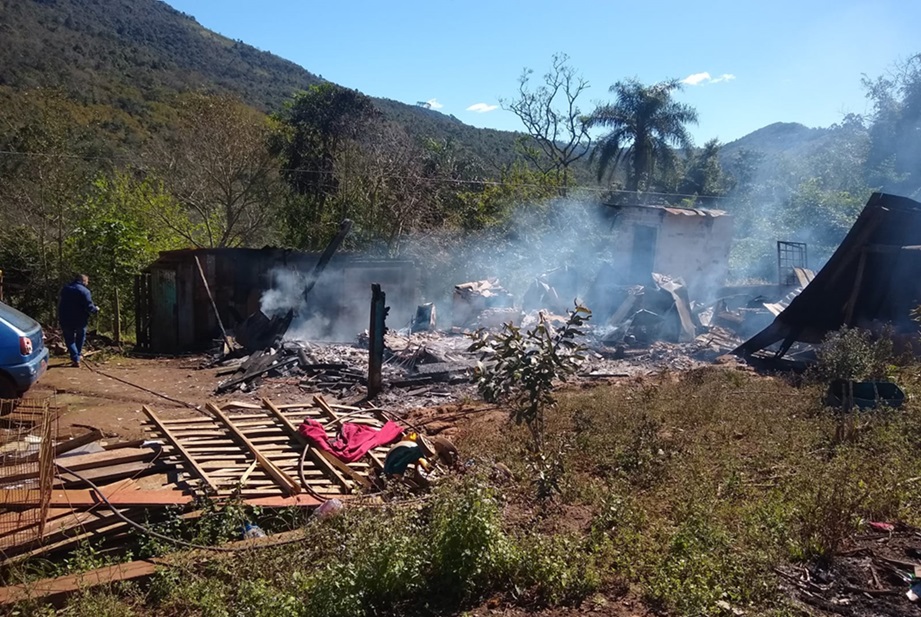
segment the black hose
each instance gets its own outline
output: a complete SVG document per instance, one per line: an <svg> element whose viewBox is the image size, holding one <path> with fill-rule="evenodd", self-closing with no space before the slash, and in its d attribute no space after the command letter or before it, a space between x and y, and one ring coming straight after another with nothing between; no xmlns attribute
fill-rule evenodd
<svg viewBox="0 0 921 617"><path fill-rule="evenodd" d="M313 489L307 481L304 472L304 467L306 456L311 446L308 443L304 448L301 454L298 465L298 474L301 482L305 490L322 503L325 503L328 499L322 496Z"/></svg>
<svg viewBox="0 0 921 617"><path fill-rule="evenodd" d="M148 535L167 542L188 548L226 553L233 553L256 549L283 546L303 542L302 538L269 544L261 545L256 544L233 548L202 545L188 542L156 532L145 526L130 519L120 512L108 499L100 488L90 480L56 462L56 466L65 473L75 476L95 490L101 500L115 515L130 526L139 530Z"/></svg>

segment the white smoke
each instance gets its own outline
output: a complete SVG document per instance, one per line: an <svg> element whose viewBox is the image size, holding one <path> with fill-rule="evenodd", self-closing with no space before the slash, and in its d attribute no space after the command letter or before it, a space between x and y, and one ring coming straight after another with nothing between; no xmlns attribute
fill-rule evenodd
<svg viewBox="0 0 921 617"><path fill-rule="evenodd" d="M305 307L304 290L306 282L302 273L286 268L275 268L270 274L272 282L271 288L265 291L260 298L260 308L266 316L271 317L284 314L288 311L302 312Z"/></svg>

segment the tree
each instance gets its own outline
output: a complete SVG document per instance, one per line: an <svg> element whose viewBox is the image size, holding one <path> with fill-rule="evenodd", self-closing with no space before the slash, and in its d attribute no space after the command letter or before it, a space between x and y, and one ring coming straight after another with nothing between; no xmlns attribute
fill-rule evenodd
<svg viewBox="0 0 921 617"><path fill-rule="evenodd" d="M295 94L276 117L281 126L274 139L275 150L281 155L285 178L297 193L326 196L335 191L337 185L335 175L335 158L343 142L358 136L377 115L370 98L360 92L329 83L324 83Z"/></svg>
<svg viewBox="0 0 921 617"><path fill-rule="evenodd" d="M358 140L351 140L342 146L336 160L336 174L340 184L334 200L349 208L349 216L355 220L359 229L358 237L368 242L380 242L390 254L397 254L406 235L434 224L444 218L438 210L436 181L427 173L425 148L410 137L402 127L396 124L387 123L373 126Z"/></svg>
<svg viewBox="0 0 921 617"><path fill-rule="evenodd" d="M533 69L525 69L519 79L519 97L512 101L501 101L502 107L518 116L531 138L524 146L523 154L544 173L554 172L560 176L560 184L565 187L569 183L571 165L586 156L590 151L591 139L585 117L578 107L577 100L581 93L590 86L568 63L568 56L560 53L553 56L551 70L544 75L544 83L532 90L530 84Z"/></svg>
<svg viewBox="0 0 921 617"><path fill-rule="evenodd" d="M96 302L102 309L101 314L115 318L121 312L123 326L131 321L125 318L133 313L133 307L128 300L132 293L134 276L156 259L160 251L182 247L183 239L167 226L160 224L162 213L175 210L171 196L167 195L160 184L149 179L139 181L126 172L118 172L110 177L102 176L97 178L79 209L80 215L75 228L67 241L67 249L70 260L81 271L89 273L92 277Z"/></svg>
<svg viewBox="0 0 921 617"><path fill-rule="evenodd" d="M322 247L334 232L343 212L331 212L328 207L330 199L336 195L341 181L337 172L337 160L341 163L346 144L360 136L378 115L369 96L327 82L297 93L275 117L277 127L272 139L272 150L280 157L283 176L295 194L285 205L283 216L287 230L286 239L296 247L305 249ZM348 206L343 201L338 209Z"/></svg>
<svg viewBox="0 0 921 617"><path fill-rule="evenodd" d="M277 162L268 149L270 126L265 116L233 98L195 94L180 100L180 129L168 140L166 148L158 157L164 161L157 165L158 174L186 212L173 210L161 212L162 222L190 243L199 247L220 247L252 245L265 239L281 187L277 173Z"/></svg>
<svg viewBox="0 0 921 617"><path fill-rule="evenodd" d="M700 151L692 153L688 158L683 177L678 187L678 192L685 195L695 195L703 197L712 197L722 195L726 190L726 179L721 166L719 158L720 145L717 139L712 139L705 143Z"/></svg>
<svg viewBox="0 0 921 617"><path fill-rule="evenodd" d="M486 183L478 190L468 190L460 194L461 206L457 212L459 225L467 231L495 228L508 227L517 208L524 207L531 213L540 213L550 201L559 196L565 188L561 183L561 177L553 172L539 172L520 162L510 166L502 171L497 182Z"/></svg>
<svg viewBox="0 0 921 617"><path fill-rule="evenodd" d="M602 179L606 173L613 174L620 162L625 159L628 163L626 189L635 192L649 189L652 185L657 167L672 165L675 160L674 146L688 150L693 147L692 139L685 125L697 123L697 112L691 106L676 102L672 97L673 93L681 89L679 80L669 80L647 87L635 79L616 82L609 90L616 96L615 102L598 106L589 119L589 126L610 129L598 142L593 154L598 166L598 179Z"/></svg>
<svg viewBox="0 0 921 617"><path fill-rule="evenodd" d="M552 392L559 381L563 381L576 372L584 359L582 355L584 347L576 340L584 335L583 327L591 319L591 311L580 305L576 305L561 328L555 330L541 314L538 324L532 329L524 331L508 322L500 333L491 333L481 329L470 335L474 342L468 350L482 354L475 373L479 392L486 401L508 405L511 418L518 424L526 424L532 433L534 450L539 452L542 448L545 411L557 404Z"/></svg>
<svg viewBox="0 0 921 617"><path fill-rule="evenodd" d="M873 105L873 112L869 129L869 150L867 154L867 183L873 186L880 186L887 190L915 196L921 189L921 171L918 164L921 159L921 54L917 54L897 65L890 74L873 79L864 76L863 84Z"/></svg>
<svg viewBox="0 0 921 617"><path fill-rule="evenodd" d="M0 207L0 255L7 266L6 284L19 291L18 305L43 321L53 320L59 284L70 274L65 245L78 216L78 205L93 176L95 147L93 125L100 120L93 112L67 100L63 93L46 90L30 90L9 99L0 108Z"/></svg>

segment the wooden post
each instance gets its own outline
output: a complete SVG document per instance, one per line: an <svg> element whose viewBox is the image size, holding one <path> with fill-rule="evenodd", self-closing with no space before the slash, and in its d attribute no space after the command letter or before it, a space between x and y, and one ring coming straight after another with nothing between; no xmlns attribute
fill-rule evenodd
<svg viewBox="0 0 921 617"><path fill-rule="evenodd" d="M197 255L195 255L194 258L202 281L208 297L212 306L219 327L226 345L226 349L225 353L229 353L233 348L230 341L223 324L206 278L204 272Z"/></svg>
<svg viewBox="0 0 921 617"><path fill-rule="evenodd" d="M384 336L386 329L386 317L387 309L385 305L385 294L381 289L380 283L371 285L372 291L369 336L369 361L368 384L368 397L372 398L381 392L382 386L382 377L381 372L383 360Z"/></svg>
<svg viewBox="0 0 921 617"><path fill-rule="evenodd" d="M137 347L144 348L141 323L142 316L141 313L141 304L140 300L141 296L141 275L135 273L134 278L134 288L135 322L135 343Z"/></svg>
<svg viewBox="0 0 921 617"><path fill-rule="evenodd" d="M118 289L117 284L114 289L114 322L113 326L114 334L114 341L117 346L121 346L121 329L120 306Z"/></svg>

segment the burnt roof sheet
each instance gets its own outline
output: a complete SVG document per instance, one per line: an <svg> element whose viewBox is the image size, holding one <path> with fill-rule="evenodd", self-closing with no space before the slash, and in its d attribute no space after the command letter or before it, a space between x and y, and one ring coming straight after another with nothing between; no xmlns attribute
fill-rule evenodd
<svg viewBox="0 0 921 617"><path fill-rule="evenodd" d="M920 299L921 287L917 273L921 264L921 251L912 250L921 240L921 203L904 197L875 192L834 254L801 293L779 314L771 325L738 348L735 353L750 354L781 341L785 341L777 355L783 355L794 341L817 343L828 333L845 325L852 326L876 322L910 323L908 312Z"/></svg>

